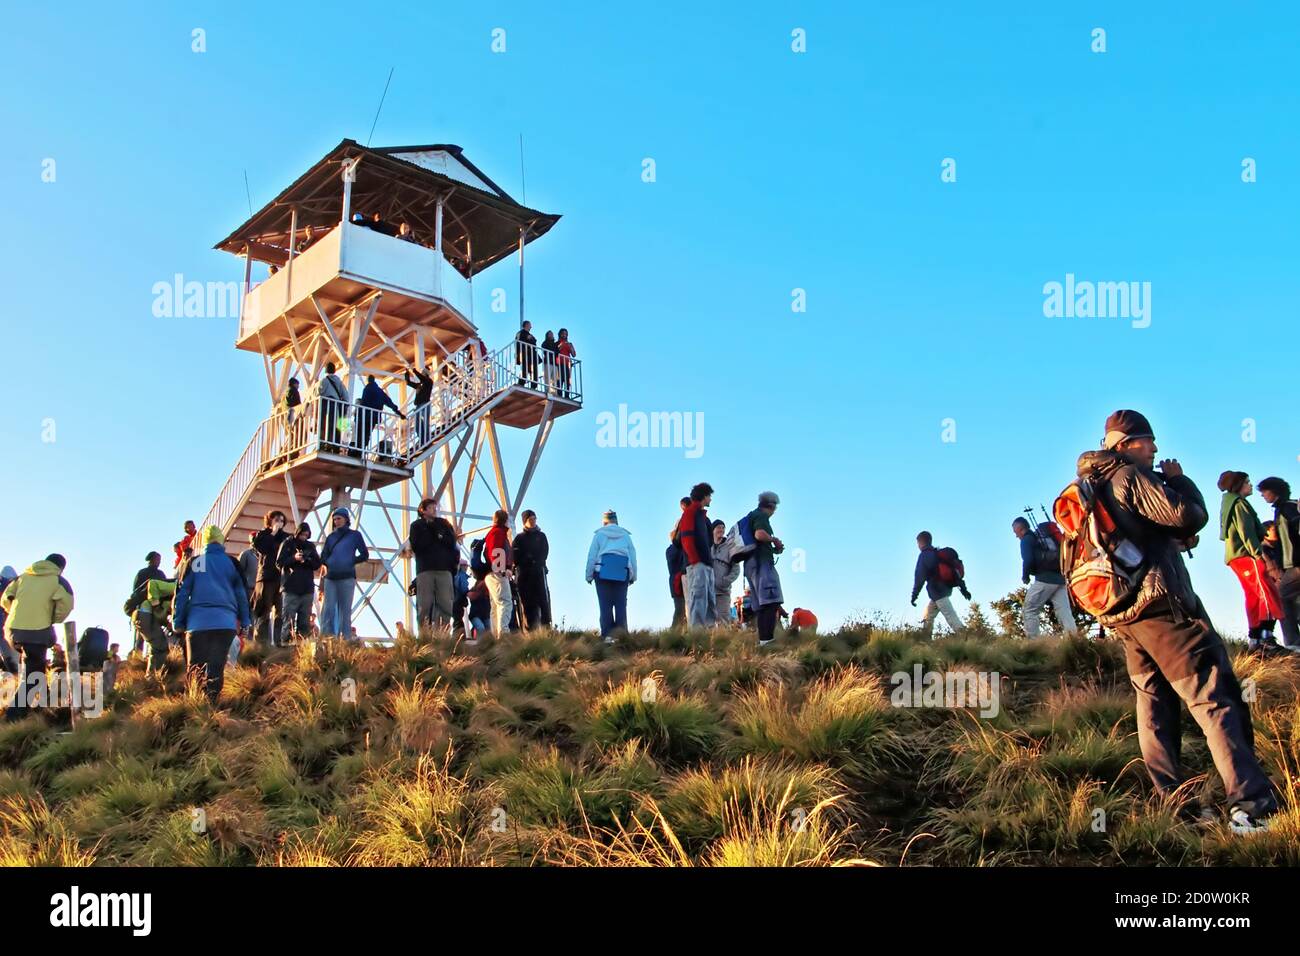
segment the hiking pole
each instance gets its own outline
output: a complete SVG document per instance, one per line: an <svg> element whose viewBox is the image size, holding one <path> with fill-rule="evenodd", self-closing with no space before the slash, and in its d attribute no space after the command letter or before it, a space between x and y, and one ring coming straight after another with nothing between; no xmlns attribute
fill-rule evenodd
<svg viewBox="0 0 1300 956"><path fill-rule="evenodd" d="M70 732L76 729L77 706L72 691L72 683L75 676L78 683L76 697L79 698L81 693L79 669L79 659L76 641L76 623L68 620L64 625L64 633L66 672L68 686L70 718Z"/></svg>

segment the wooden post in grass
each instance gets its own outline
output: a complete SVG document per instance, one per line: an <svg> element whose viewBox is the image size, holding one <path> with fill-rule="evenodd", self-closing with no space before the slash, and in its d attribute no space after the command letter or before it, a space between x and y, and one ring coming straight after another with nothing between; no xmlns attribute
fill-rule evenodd
<svg viewBox="0 0 1300 956"><path fill-rule="evenodd" d="M77 652L76 625L74 621L66 621L64 625L64 636L66 667L66 675L69 698L70 722L70 730L76 730L77 708L77 701L81 694L78 650ZM73 690L73 683L75 679L77 684L75 696Z"/></svg>

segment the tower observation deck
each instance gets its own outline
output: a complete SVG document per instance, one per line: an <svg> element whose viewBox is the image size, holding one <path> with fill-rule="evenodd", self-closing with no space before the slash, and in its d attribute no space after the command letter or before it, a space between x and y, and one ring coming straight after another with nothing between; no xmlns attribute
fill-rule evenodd
<svg viewBox="0 0 1300 956"><path fill-rule="evenodd" d="M392 633L372 602L377 588L401 572L407 628L412 628L412 608L404 593L413 575L407 537L417 501L432 497L464 541L491 523L491 511L505 509L513 525L556 419L582 406L582 362L512 340L489 349L474 320L473 277L511 255L518 256L520 319L523 323L525 247L550 230L560 218L517 203L451 144L370 149L346 139L215 246L245 259L243 300L235 346L262 355L272 411L258 426L203 522L223 528L230 553L239 553L270 510L280 509L295 522L310 520L323 541L330 510L347 506L373 557L358 569L359 588L353 616L369 607L385 634ZM533 431L531 451L513 491L506 479L497 426ZM360 407L356 398L370 375L388 392L396 385L398 413ZM417 406L408 380L417 369L433 378L431 398ZM343 384L344 395L321 394L330 363ZM299 382L301 405L285 407L291 377ZM254 262L267 266L267 279L253 283Z"/></svg>

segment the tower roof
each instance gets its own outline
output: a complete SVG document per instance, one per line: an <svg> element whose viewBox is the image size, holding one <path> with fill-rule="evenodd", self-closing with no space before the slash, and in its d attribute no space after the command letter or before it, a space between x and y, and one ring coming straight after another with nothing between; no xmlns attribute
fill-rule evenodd
<svg viewBox="0 0 1300 956"><path fill-rule="evenodd" d="M351 211L370 215L377 212L387 221L408 221L417 240L435 245L436 202L440 196L444 203L443 251L456 269L469 278L518 249L520 227L527 227L526 242L545 234L561 217L520 205L467 158L459 146L446 144L368 148L347 138L217 245L218 249L241 255L247 245L256 259L280 262L286 251L292 208L298 209L297 227L337 225L342 216L343 186L340 173L344 163L360 158L351 194Z"/></svg>

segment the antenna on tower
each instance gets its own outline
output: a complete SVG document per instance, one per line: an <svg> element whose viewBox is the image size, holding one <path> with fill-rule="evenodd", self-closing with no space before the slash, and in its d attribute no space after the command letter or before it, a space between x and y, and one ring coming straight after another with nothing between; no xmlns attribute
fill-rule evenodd
<svg viewBox="0 0 1300 956"><path fill-rule="evenodd" d="M384 89L376 113L367 141L367 146L369 146L384 102L395 67L390 67L390 72L386 81Z"/></svg>
<svg viewBox="0 0 1300 956"><path fill-rule="evenodd" d="M524 159L524 148L522 132L519 135L520 156L521 178L521 204L526 205L526 185Z"/></svg>
<svg viewBox="0 0 1300 956"><path fill-rule="evenodd" d="M251 202L251 191L249 188L249 183L246 168L243 172L246 190L246 195L248 203L250 219L253 214L253 208Z"/></svg>

